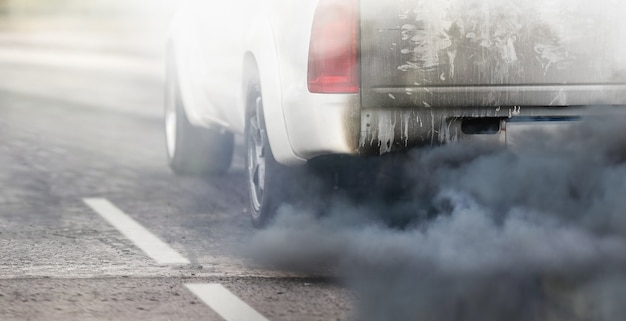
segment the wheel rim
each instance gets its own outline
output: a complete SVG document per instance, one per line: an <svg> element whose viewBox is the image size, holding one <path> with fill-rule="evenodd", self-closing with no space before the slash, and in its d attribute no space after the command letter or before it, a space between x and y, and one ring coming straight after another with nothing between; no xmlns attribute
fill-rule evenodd
<svg viewBox="0 0 626 321"><path fill-rule="evenodd" d="M255 114L249 120L250 124L247 136L247 156L249 189L253 212L252 214L255 219L259 216L263 201L263 197L265 189L265 175L266 167L264 134L259 117L259 116ZM259 96L256 101L256 111L260 110L261 99Z"/></svg>
<svg viewBox="0 0 626 321"><path fill-rule="evenodd" d="M176 102L176 92L175 83L172 79L168 79L166 84L165 107L165 116L164 114L165 125L166 145L169 158L173 159L176 148L177 123Z"/></svg>

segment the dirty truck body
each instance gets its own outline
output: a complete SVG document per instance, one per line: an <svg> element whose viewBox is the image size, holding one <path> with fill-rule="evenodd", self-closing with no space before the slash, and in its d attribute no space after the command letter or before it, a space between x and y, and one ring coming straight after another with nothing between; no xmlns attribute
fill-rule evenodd
<svg viewBox="0 0 626 321"><path fill-rule="evenodd" d="M258 130L267 145L257 146L257 151L271 150L271 160L282 166L298 165L322 155L377 155L418 146L439 144L473 137L504 142L507 136L507 126L514 122L563 121L590 114L620 113L626 100L626 5L614 0L322 0L236 0L218 4L197 1L184 8L174 21L168 47L170 65L176 65L173 72L180 108L192 126L202 128L218 128L222 132L246 134ZM252 169L249 173L252 184L264 174ZM248 155L248 168L257 166L254 155ZM255 154L255 146L248 148L248 154ZM263 159L262 171L270 168Z"/></svg>

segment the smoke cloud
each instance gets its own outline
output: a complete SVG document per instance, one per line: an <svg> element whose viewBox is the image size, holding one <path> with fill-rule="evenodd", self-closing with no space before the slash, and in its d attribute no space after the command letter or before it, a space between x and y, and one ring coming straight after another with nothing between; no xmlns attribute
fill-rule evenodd
<svg viewBox="0 0 626 321"><path fill-rule="evenodd" d="M337 196L328 199L321 210L317 206L288 205L281 208L274 224L255 235L249 252L260 262L290 270L333 273L354 290L359 303L356 318L362 320L622 320L626 313L622 302L626 295L626 279L623 275L626 259L626 129L624 121L586 120L559 132L537 132L523 137L513 149L467 143L415 150L390 163L404 180L395 182L397 197L351 197Z"/></svg>

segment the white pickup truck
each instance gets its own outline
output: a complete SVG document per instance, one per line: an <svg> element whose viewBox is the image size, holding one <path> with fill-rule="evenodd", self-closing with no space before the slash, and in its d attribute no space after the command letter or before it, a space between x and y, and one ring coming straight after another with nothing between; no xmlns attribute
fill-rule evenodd
<svg viewBox="0 0 626 321"><path fill-rule="evenodd" d="M626 5L622 0L247 0L209 1L197 0L189 3L175 17L167 46L168 62L165 117L167 149L171 168L179 174L214 174L226 171L232 161L234 134L243 134L246 142L246 161L252 218L255 225L262 225L272 216L281 200L279 185L289 184L281 173L288 167L302 165L315 158L326 155L378 155L410 148L475 138L504 142L516 123L542 123L572 119L589 114L621 111L626 99Z"/></svg>

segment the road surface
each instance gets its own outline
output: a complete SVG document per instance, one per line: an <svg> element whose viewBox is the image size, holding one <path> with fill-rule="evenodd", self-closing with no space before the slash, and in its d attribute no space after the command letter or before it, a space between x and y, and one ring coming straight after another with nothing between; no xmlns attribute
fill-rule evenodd
<svg viewBox="0 0 626 321"><path fill-rule="evenodd" d="M241 154L236 155L233 169L222 177L211 179L175 177L166 165L161 121L162 77L158 58L112 52L78 51L50 46L26 45L5 39L0 51L0 214L0 320L238 320L346 320L350 318L352 306L350 293L330 277L300 274L263 267L241 255L255 232L245 211L245 182ZM123 231L130 228L130 235L137 235L137 228L162 242L162 247L150 250L155 244L148 239L127 237ZM123 218L116 225L105 218L112 207ZM165 254L166 250L179 256L173 260ZM110 206L100 210L92 202Z"/></svg>

